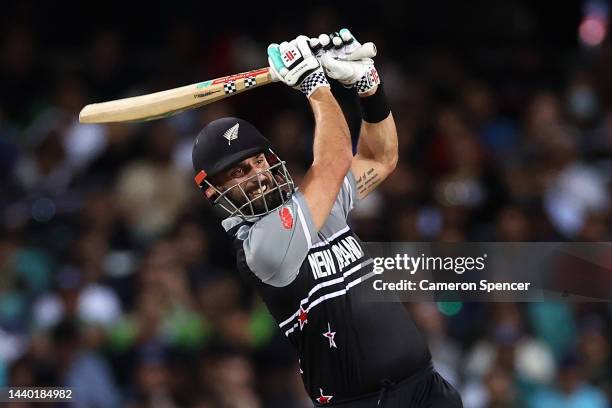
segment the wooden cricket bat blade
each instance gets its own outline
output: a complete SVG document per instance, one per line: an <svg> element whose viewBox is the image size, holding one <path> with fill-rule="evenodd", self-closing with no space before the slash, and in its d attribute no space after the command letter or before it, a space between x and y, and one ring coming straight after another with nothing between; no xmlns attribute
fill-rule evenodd
<svg viewBox="0 0 612 408"><path fill-rule="evenodd" d="M99 103L89 104L82 109L79 115L79 122L84 123L131 122L145 121L168 117L187 110L203 106L251 89L273 82L269 72L269 67L246 72L149 94Z"/></svg>

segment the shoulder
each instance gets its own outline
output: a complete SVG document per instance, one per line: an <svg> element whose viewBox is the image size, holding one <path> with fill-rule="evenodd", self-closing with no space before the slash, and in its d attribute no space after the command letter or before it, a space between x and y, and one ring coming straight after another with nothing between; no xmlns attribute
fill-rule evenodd
<svg viewBox="0 0 612 408"><path fill-rule="evenodd" d="M235 249L238 253L239 263L243 259L246 266L264 283L278 287L287 285L297 276L300 267L317 236L310 218L308 209L298 192L287 203L253 222L233 220L229 219L223 222L223 226L234 239Z"/></svg>

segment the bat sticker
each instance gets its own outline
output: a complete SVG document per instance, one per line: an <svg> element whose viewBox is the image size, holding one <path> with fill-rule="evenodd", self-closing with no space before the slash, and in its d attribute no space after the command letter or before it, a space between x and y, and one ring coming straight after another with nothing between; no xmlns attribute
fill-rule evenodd
<svg viewBox="0 0 612 408"><path fill-rule="evenodd" d="M202 98L212 95L216 93L220 92L219 88L218 90L213 90L202 93L196 94L194 96L195 99Z"/></svg>
<svg viewBox="0 0 612 408"><path fill-rule="evenodd" d="M212 81L212 84L226 83L249 77L253 77L259 75L268 73L269 68L264 68L256 70L247 72L230 76L219 78Z"/></svg>
<svg viewBox="0 0 612 408"><path fill-rule="evenodd" d="M249 88L255 86L257 82L255 77L247 77L244 81L244 86L245 88Z"/></svg>
<svg viewBox="0 0 612 408"><path fill-rule="evenodd" d="M227 94L231 94L237 91L236 86L234 81L229 81L231 82L228 82L223 85L223 89L226 95Z"/></svg>
<svg viewBox="0 0 612 408"><path fill-rule="evenodd" d="M210 86L213 82L212 80L208 80L208 81L201 82L196 85L196 88L199 89L201 89Z"/></svg>

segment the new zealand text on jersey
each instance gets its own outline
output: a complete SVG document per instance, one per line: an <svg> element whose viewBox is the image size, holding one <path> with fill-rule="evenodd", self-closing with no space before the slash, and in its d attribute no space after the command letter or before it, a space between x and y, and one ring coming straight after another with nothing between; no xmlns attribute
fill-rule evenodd
<svg viewBox="0 0 612 408"><path fill-rule="evenodd" d="M347 236L333 244L328 248L309 254L308 259L311 269L315 279L321 278L336 274L337 270L341 271L347 266L364 256L364 252L355 238L351 236Z"/></svg>

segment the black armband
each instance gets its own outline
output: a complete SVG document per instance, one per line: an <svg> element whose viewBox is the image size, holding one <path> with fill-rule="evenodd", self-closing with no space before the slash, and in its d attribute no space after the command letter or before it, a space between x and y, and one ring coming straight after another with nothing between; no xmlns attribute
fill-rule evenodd
<svg viewBox="0 0 612 408"><path fill-rule="evenodd" d="M388 117L391 111L383 86L382 81L378 86L374 94L366 97L360 97L360 104L362 113L362 117L365 122L372 123L377 123L382 121Z"/></svg>

